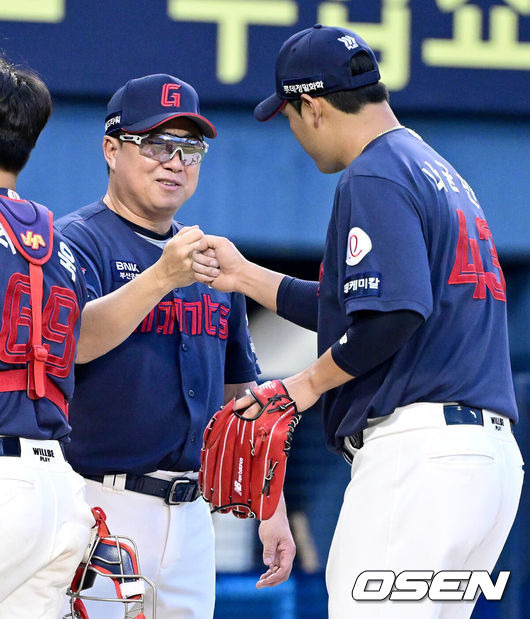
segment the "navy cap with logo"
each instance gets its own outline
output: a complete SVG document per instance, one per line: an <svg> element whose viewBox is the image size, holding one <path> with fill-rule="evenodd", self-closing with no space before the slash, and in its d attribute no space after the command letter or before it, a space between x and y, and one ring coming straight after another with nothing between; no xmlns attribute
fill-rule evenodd
<svg viewBox="0 0 530 619"><path fill-rule="evenodd" d="M120 130L136 133L142 133L150 131L161 124L178 117L185 117L195 122L205 137L215 138L217 133L213 124L200 114L198 95L191 85L173 76L166 74L154 74L130 80L123 86L117 90L108 103L105 124L105 134L109 135Z"/></svg>
<svg viewBox="0 0 530 619"><path fill-rule="evenodd" d="M374 52L359 35L348 29L317 25L299 32L289 38L281 47L276 64L276 92L256 106L254 113L256 120L265 121L275 116L290 100L298 99L305 93L311 96L319 96L329 93L353 89L376 83L381 79L376 58ZM372 61L373 68L358 75L351 75L350 64L351 58L362 51L367 53Z"/></svg>

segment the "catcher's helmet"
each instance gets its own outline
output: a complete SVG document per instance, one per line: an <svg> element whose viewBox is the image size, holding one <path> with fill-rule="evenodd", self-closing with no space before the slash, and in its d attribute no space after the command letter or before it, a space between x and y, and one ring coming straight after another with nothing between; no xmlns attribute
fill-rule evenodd
<svg viewBox="0 0 530 619"><path fill-rule="evenodd" d="M147 578L140 574L137 549L133 540L122 536L110 535L106 522L106 516L101 508L97 507L92 509L97 525L84 557L77 569L67 594L70 598L70 612L62 619L88 619L89 615L82 600L109 602L115 602L124 604L124 619L145 619L144 611L144 598L146 591L145 583L152 589L152 618L156 617L156 589L153 583ZM103 597L91 596L83 593L94 585L96 575L111 579L116 591L116 597Z"/></svg>

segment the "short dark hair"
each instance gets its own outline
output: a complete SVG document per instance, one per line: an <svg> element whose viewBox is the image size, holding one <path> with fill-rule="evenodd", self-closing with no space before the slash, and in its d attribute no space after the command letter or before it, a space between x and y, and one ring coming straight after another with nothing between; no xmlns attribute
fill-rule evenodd
<svg viewBox="0 0 530 619"><path fill-rule="evenodd" d="M6 171L18 174L24 167L34 146L51 113L52 105L50 93L41 79L31 71L18 68L4 58L0 58L0 168Z"/></svg>
<svg viewBox="0 0 530 619"><path fill-rule="evenodd" d="M383 82L379 81L377 83L364 86L351 90L345 90L321 95L328 103L340 111L351 114L357 113L367 104L389 101L389 94L386 86ZM374 69L373 63L368 53L363 50L351 58L350 65L350 70L352 75L358 75ZM302 102L301 98L289 101L299 114L301 113Z"/></svg>

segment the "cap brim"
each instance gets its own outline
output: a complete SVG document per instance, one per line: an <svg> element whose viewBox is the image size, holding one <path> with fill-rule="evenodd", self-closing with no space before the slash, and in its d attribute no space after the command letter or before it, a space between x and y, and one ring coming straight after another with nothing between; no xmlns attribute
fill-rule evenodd
<svg viewBox="0 0 530 619"><path fill-rule="evenodd" d="M192 113L177 113L175 114L158 115L127 126L122 126L120 129L138 133L143 133L151 130L162 124L163 124L174 118L183 117L188 118L197 124L203 135L209 138L214 138L217 136L217 132L214 126L204 117L198 114Z"/></svg>
<svg viewBox="0 0 530 619"><path fill-rule="evenodd" d="M280 112L287 103L287 100L282 99L275 93L264 100L255 107L254 112L254 116L257 120L262 122L270 120Z"/></svg>

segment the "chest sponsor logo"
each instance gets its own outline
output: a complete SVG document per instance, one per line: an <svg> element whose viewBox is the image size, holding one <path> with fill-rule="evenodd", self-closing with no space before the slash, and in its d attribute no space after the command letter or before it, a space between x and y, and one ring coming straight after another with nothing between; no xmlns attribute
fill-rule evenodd
<svg viewBox="0 0 530 619"><path fill-rule="evenodd" d="M124 282L132 280L140 274L141 270L137 264L137 263L123 259L112 259L111 264L112 278L114 282Z"/></svg>
<svg viewBox="0 0 530 619"><path fill-rule="evenodd" d="M381 296L382 292L382 276L380 272L367 272L365 273L357 274L344 281L344 299L346 300L360 297L375 296Z"/></svg>
<svg viewBox="0 0 530 619"><path fill-rule="evenodd" d="M370 238L365 231L358 227L355 227L350 230L348 237L348 241L346 257L346 264L350 266L354 266L361 262L361 260L372 250L372 243Z"/></svg>

